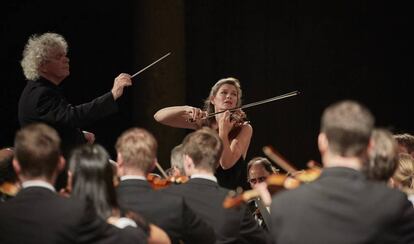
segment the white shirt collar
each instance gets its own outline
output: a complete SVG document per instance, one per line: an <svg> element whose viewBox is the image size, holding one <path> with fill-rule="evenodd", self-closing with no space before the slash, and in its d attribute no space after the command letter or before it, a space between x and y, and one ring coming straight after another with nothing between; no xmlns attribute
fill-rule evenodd
<svg viewBox="0 0 414 244"><path fill-rule="evenodd" d="M202 174L198 173L200 174L195 174L191 175L190 179L191 178L200 178L209 180L213 181L217 183L217 178L213 175L206 174Z"/></svg>
<svg viewBox="0 0 414 244"><path fill-rule="evenodd" d="M35 187L41 187L46 188L54 192L56 192L55 188L49 183L45 181L41 180L27 180L22 183L22 188Z"/></svg>
<svg viewBox="0 0 414 244"><path fill-rule="evenodd" d="M142 180L147 181L147 180L144 176L128 175L123 175L125 176L121 176L120 179L121 181L134 179L137 180Z"/></svg>

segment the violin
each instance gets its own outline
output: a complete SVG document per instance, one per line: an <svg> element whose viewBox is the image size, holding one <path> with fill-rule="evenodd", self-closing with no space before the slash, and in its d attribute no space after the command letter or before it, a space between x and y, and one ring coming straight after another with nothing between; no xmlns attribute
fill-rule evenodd
<svg viewBox="0 0 414 244"><path fill-rule="evenodd" d="M148 174L146 178L147 178L147 180L152 187L154 189L159 190L157 189L162 189L173 184L180 184L185 183L190 179L186 176L170 176L165 178L161 178L161 177L155 174Z"/></svg>
<svg viewBox="0 0 414 244"><path fill-rule="evenodd" d="M151 173L147 174L147 181L149 182L153 189L161 189L166 187L172 184L181 184L186 182L189 180L188 176L168 176L164 169L161 166L158 162L155 162L155 165L162 174L164 178L156 174Z"/></svg>
<svg viewBox="0 0 414 244"><path fill-rule="evenodd" d="M284 189L294 189L298 187L302 184L311 182L315 180L320 176L321 172L321 168L317 167L298 171L297 172L284 174L272 174L267 177L266 181L267 188L267 194L266 189L259 188L246 191L238 195L233 191L226 197L223 203L223 208L232 208L238 206L242 203L245 203L259 196L263 198L264 202L269 202L270 199L265 201L264 199L269 192L271 196L272 195Z"/></svg>
<svg viewBox="0 0 414 244"><path fill-rule="evenodd" d="M237 110L231 109L229 111L231 112L230 117L230 121L233 122L234 122L234 127L238 127L241 126L246 123L250 123L250 121L248 121L245 112L240 109L235 109ZM215 117L216 114L219 114L227 111L227 110L224 110L219 112L208 114L204 110L205 116L200 118L203 120L209 119ZM188 118L187 121L191 123L195 123L197 121L192 118Z"/></svg>

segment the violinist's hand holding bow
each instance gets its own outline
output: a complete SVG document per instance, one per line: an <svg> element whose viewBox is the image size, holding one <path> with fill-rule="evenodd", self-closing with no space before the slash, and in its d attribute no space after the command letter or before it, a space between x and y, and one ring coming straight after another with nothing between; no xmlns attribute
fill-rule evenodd
<svg viewBox="0 0 414 244"><path fill-rule="evenodd" d="M200 123L202 119L206 118L207 114L207 112L195 107L187 106L185 110L186 116L188 121L192 123Z"/></svg>

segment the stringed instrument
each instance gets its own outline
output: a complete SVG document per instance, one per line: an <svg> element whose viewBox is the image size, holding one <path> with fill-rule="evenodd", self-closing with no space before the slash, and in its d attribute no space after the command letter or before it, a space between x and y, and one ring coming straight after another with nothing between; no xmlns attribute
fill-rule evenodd
<svg viewBox="0 0 414 244"><path fill-rule="evenodd" d="M315 180L320 176L321 172L321 167L316 166L317 164L312 161L314 164L309 169L303 170L297 170L296 168L271 146L267 146L262 149L268 157L279 165L283 169L288 173L286 174L272 174L268 176L265 182L267 186L267 189L260 188L256 189L249 190L237 195L233 192L229 193L229 196L226 197L223 203L223 208L231 208L239 205L252 199L256 198L260 196L264 201L269 204L271 200L270 196L282 190L288 189L294 189L298 187L302 184L311 182Z"/></svg>
<svg viewBox="0 0 414 244"><path fill-rule="evenodd" d="M287 190L294 189L298 187L302 184L311 182L317 179L321 172L321 168L310 168L310 169L298 171L295 175L281 174L273 174L268 176L265 182L267 186L267 191L272 195L283 190ZM247 202L253 199L258 197L265 198L264 195L267 194L264 190L259 188L245 191L238 195L232 192L226 197L223 203L223 208L231 208Z"/></svg>

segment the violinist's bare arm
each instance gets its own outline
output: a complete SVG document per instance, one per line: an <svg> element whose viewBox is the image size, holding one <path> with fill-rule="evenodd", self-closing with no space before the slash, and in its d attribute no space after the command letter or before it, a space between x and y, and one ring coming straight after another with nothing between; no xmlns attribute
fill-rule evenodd
<svg viewBox="0 0 414 244"><path fill-rule="evenodd" d="M241 125L241 129L239 134L233 139L229 140L228 135L229 131L227 128L228 124L226 125L226 118L223 118L224 121L219 120L219 135L222 140L223 144L223 152L220 160L220 164L223 169L228 169L232 167L241 157L245 158L248 150L253 131L252 125L246 123ZM232 122L227 122L228 123Z"/></svg>
<svg viewBox="0 0 414 244"><path fill-rule="evenodd" d="M206 113L200 109L190 106L184 105L186 106L176 106L168 107L161 109L155 113L154 118L157 122L173 127L178 128L193 129L195 130L201 127L202 122L202 118L206 117Z"/></svg>

